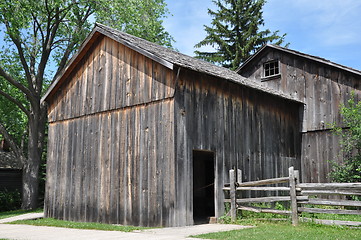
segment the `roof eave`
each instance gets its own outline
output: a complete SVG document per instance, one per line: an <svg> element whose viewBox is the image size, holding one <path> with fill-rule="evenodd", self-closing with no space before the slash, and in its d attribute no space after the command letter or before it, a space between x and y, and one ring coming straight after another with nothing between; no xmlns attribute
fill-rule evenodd
<svg viewBox="0 0 361 240"><path fill-rule="evenodd" d="M99 23L96 23L96 27L95 27L97 31L110 38L117 42L118 42L135 51L153 60L170 69L172 71L174 67L172 63L161 58L143 49L131 44L123 39L118 37L117 36L116 34L112 34L112 29L106 26Z"/></svg>
<svg viewBox="0 0 361 240"><path fill-rule="evenodd" d="M237 74L238 73L255 58L262 52L263 52L265 48L271 48L297 56L313 61L330 66L349 72L359 75L361 75L361 71L345 66L335 63L325 59L324 60L319 57L313 56L306 54L305 54L279 46L270 44L265 44L265 45L261 47L258 51L244 62L240 67L236 69Z"/></svg>
<svg viewBox="0 0 361 240"><path fill-rule="evenodd" d="M248 58L242 65L235 70L238 74L239 72L243 67L244 69L244 66L248 65L249 61L250 62L260 54L258 53L261 53L266 47L271 46L273 45L267 44L264 45L255 52L257 53L255 53Z"/></svg>

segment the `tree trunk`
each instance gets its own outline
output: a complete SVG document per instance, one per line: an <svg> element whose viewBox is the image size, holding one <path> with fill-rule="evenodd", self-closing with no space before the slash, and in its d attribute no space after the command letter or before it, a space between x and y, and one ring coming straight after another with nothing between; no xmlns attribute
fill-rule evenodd
<svg viewBox="0 0 361 240"><path fill-rule="evenodd" d="M44 141L46 113L45 107L44 109L39 106L35 109L33 109L31 117L29 119L29 130L28 151L28 155L23 167L23 182L22 205L22 209L35 209L38 207L39 185L39 170L41 162L41 157L43 149ZM39 103L40 106L40 100Z"/></svg>

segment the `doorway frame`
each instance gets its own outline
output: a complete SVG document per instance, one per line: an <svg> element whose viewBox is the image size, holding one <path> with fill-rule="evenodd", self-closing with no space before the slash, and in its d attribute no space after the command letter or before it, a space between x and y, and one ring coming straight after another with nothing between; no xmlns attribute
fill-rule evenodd
<svg viewBox="0 0 361 240"><path fill-rule="evenodd" d="M192 159L191 165L192 169L191 174L192 172L192 193L191 191L192 197L192 213L193 225L194 223L194 176L194 152L202 152L213 155L213 160L212 158L213 164L213 175L214 173L213 180L213 200L214 214L214 218L215 216L218 220L218 210L217 203L218 195L217 197L218 189L217 184L216 184L218 180L217 171L217 156L216 151L207 149L192 149L192 156L191 161Z"/></svg>

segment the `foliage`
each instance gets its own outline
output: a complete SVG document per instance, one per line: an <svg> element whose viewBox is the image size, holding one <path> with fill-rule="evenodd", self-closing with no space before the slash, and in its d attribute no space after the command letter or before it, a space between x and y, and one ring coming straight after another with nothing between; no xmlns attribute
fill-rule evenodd
<svg viewBox="0 0 361 240"><path fill-rule="evenodd" d="M19 209L21 205L21 196L19 191L9 191L5 189L5 190L0 191L0 212L3 211L8 211L12 210Z"/></svg>
<svg viewBox="0 0 361 240"><path fill-rule="evenodd" d="M264 24L262 8L265 4L265 0L212 0L219 10L215 11L208 9L208 14L212 16L212 27L204 26L207 34L204 40L195 45L196 49L205 46L211 46L215 48L216 52L209 52L195 51L196 56L201 59L224 66L233 70L237 68L258 49L263 45L267 43L272 43L280 46L284 41L285 35L279 36L279 31L272 32L268 29L261 29Z"/></svg>
<svg viewBox="0 0 361 240"><path fill-rule="evenodd" d="M253 224L256 227L230 231L205 234L198 235L194 237L205 239L220 239L224 240L253 239L269 239L286 240L295 239L299 240L306 239L304 240L313 239L361 239L361 231L358 229L354 229L346 227L331 226L321 225L310 223L301 223L299 226L295 227L290 224L290 222L274 222L258 221Z"/></svg>
<svg viewBox="0 0 361 240"><path fill-rule="evenodd" d="M27 121L26 115L21 111L19 111L18 107L2 95L0 93L0 120L6 127L8 131L13 137L19 146L25 141ZM0 52L1 56L2 54L2 58L0 61L0 65L23 83L24 83L24 79L22 75L22 72L19 59L9 57L14 54L13 50L4 46ZM20 101L23 105L27 106L27 101L24 95L21 91L0 77L0 90L4 89L9 95L14 97Z"/></svg>
<svg viewBox="0 0 361 240"><path fill-rule="evenodd" d="M43 219L29 220L23 220L15 221L8 224L22 224L40 226L64 227L66 228L85 229L105 230L106 231L117 231L130 232L136 230L149 229L145 227L125 226L99 223L81 222L76 222L60 220L55 219L51 218L41 218Z"/></svg>
<svg viewBox="0 0 361 240"><path fill-rule="evenodd" d="M174 40L164 27L162 18L164 18L169 12L166 6L165 0L145 0L141 1L137 0L120 0L116 1L110 0L103 0L99 6L101 10L96 12L96 18L98 22L111 26L117 29L142 38L152 42L154 42L164 46L171 47Z"/></svg>
<svg viewBox="0 0 361 240"><path fill-rule="evenodd" d="M39 1L17 0L2 0L0 4L0 32L4 37L1 43L0 57L0 136L6 139L14 153L24 163L23 190L23 208L29 209L37 207L38 187L38 179L32 176L39 176L39 168L41 164L41 159L46 139L46 104L40 101L46 88L58 75L65 67L71 56L78 48L90 31L94 21L107 24L119 29L167 46L171 46L172 37L162 28L162 19L168 12L164 0L120 0L116 1L104 0L51 0Z"/></svg>
<svg viewBox="0 0 361 240"><path fill-rule="evenodd" d="M352 92L351 97L345 105L341 105L340 111L343 121L344 127L336 126L335 122L332 126L334 133L341 137L340 145L341 143L342 152L344 156L344 162L340 164L333 163L333 167L332 171L330 175L332 180L336 182L361 182L361 101L356 101L356 97L354 92Z"/></svg>

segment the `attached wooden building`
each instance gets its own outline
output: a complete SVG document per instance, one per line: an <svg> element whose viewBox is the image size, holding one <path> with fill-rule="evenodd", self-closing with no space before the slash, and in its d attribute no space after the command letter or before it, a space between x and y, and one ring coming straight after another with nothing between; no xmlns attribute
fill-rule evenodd
<svg viewBox="0 0 361 240"><path fill-rule="evenodd" d="M305 103L302 127L302 158L301 162L302 178L302 182L329 182L330 161L341 162L343 158L339 143L340 138L331 132L330 125L332 123L342 126L341 116L339 115L340 104L346 103L350 98L351 93L353 90L359 99L361 95L361 71L337 64L319 57L313 56L289 49L273 45L265 45L238 69L239 74L253 81L257 81L265 86L281 92L300 101Z"/></svg>
<svg viewBox="0 0 361 240"><path fill-rule="evenodd" d="M228 171L232 168L242 169L244 181L288 175L288 166L294 166L299 170L301 153L300 116L304 105L298 100L249 80L232 71L179 53L102 25L97 25L59 78L53 83L43 99L48 103L49 129L45 216L62 219L80 221L90 221L147 226L179 226L190 225L209 216L220 217L224 212L222 187L228 180Z"/></svg>
<svg viewBox="0 0 361 240"><path fill-rule="evenodd" d="M3 139L1 142L0 140L0 191L17 191L22 192L22 164L18 158L17 159L14 153L10 151L10 148Z"/></svg>

